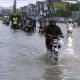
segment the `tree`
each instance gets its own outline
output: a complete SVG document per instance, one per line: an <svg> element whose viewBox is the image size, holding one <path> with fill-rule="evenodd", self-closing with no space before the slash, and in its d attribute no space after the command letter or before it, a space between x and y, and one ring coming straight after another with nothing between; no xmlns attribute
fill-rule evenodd
<svg viewBox="0 0 80 80"><path fill-rule="evenodd" d="M57 2L61 2L63 0L54 0Z"/></svg>
<svg viewBox="0 0 80 80"><path fill-rule="evenodd" d="M56 12L56 16L61 17L70 17L72 13L71 11L67 10L59 10Z"/></svg>
<svg viewBox="0 0 80 80"><path fill-rule="evenodd" d="M71 11L79 11L79 3L75 4L72 4L67 6L67 9Z"/></svg>
<svg viewBox="0 0 80 80"><path fill-rule="evenodd" d="M15 15L14 13L9 13L9 15L11 22L11 28L13 28L13 19ZM21 16L21 14L20 13L16 13L16 17L18 18L18 23Z"/></svg>

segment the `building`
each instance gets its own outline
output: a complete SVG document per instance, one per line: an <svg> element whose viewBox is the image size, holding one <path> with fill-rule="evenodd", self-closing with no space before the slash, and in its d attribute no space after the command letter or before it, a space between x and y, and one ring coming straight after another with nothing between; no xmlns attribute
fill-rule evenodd
<svg viewBox="0 0 80 80"><path fill-rule="evenodd" d="M4 15L8 15L10 12L10 8L2 8L2 14Z"/></svg>
<svg viewBox="0 0 80 80"><path fill-rule="evenodd" d="M46 15L47 11L48 11L47 6L47 2L38 1L36 4L30 4L26 6L20 8L20 10L21 14L29 17L34 17L42 15Z"/></svg>
<svg viewBox="0 0 80 80"><path fill-rule="evenodd" d="M10 12L13 12L13 6L10 7Z"/></svg>
<svg viewBox="0 0 80 80"><path fill-rule="evenodd" d="M80 12L78 11L72 11L72 18L75 20L79 18Z"/></svg>
<svg viewBox="0 0 80 80"><path fill-rule="evenodd" d="M47 14L48 10L48 5L46 4L49 4L45 1L38 1L36 4L36 9L37 7L36 11L37 9L37 15L44 15L45 16Z"/></svg>
<svg viewBox="0 0 80 80"><path fill-rule="evenodd" d="M20 13L23 15L21 16L27 17L28 7L29 6L25 6L20 8Z"/></svg>
<svg viewBox="0 0 80 80"><path fill-rule="evenodd" d="M2 14L2 7L0 7L0 14Z"/></svg>
<svg viewBox="0 0 80 80"><path fill-rule="evenodd" d="M37 16L36 15L36 10L37 12L36 8L36 5L34 4L29 4L28 12L28 16L33 17Z"/></svg>

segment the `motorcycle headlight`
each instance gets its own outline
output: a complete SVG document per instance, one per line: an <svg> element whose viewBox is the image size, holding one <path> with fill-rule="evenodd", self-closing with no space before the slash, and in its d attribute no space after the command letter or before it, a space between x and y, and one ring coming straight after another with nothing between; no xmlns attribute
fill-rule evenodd
<svg viewBox="0 0 80 80"><path fill-rule="evenodd" d="M72 27L70 27L69 30L72 30Z"/></svg>

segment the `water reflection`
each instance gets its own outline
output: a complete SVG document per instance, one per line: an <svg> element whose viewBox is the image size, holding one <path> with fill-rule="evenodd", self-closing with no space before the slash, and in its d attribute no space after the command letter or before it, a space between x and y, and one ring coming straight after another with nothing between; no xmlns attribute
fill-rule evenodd
<svg viewBox="0 0 80 80"><path fill-rule="evenodd" d="M74 54L73 45L73 36L72 35L68 35L68 37L66 38L68 38L67 51L69 54Z"/></svg>
<svg viewBox="0 0 80 80"><path fill-rule="evenodd" d="M68 39L68 47L72 47L73 41L72 37L69 36Z"/></svg>
<svg viewBox="0 0 80 80"><path fill-rule="evenodd" d="M45 77L44 75L45 80L62 80L62 76L60 76L64 73L60 70L60 67L59 66L55 66L53 67L49 67L45 69Z"/></svg>

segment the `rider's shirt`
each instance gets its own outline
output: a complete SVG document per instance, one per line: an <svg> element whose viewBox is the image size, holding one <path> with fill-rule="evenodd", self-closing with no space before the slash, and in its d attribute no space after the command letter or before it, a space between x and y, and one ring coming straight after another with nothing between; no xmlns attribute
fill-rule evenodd
<svg viewBox="0 0 80 80"><path fill-rule="evenodd" d="M67 23L67 27L73 27L73 24L71 23Z"/></svg>
<svg viewBox="0 0 80 80"><path fill-rule="evenodd" d="M26 20L26 25L30 25L30 20Z"/></svg>
<svg viewBox="0 0 80 80"><path fill-rule="evenodd" d="M13 24L17 24L17 18L13 18Z"/></svg>
<svg viewBox="0 0 80 80"><path fill-rule="evenodd" d="M56 25L49 25L45 27L44 31L46 34L57 35L61 35L62 33L61 29Z"/></svg>

